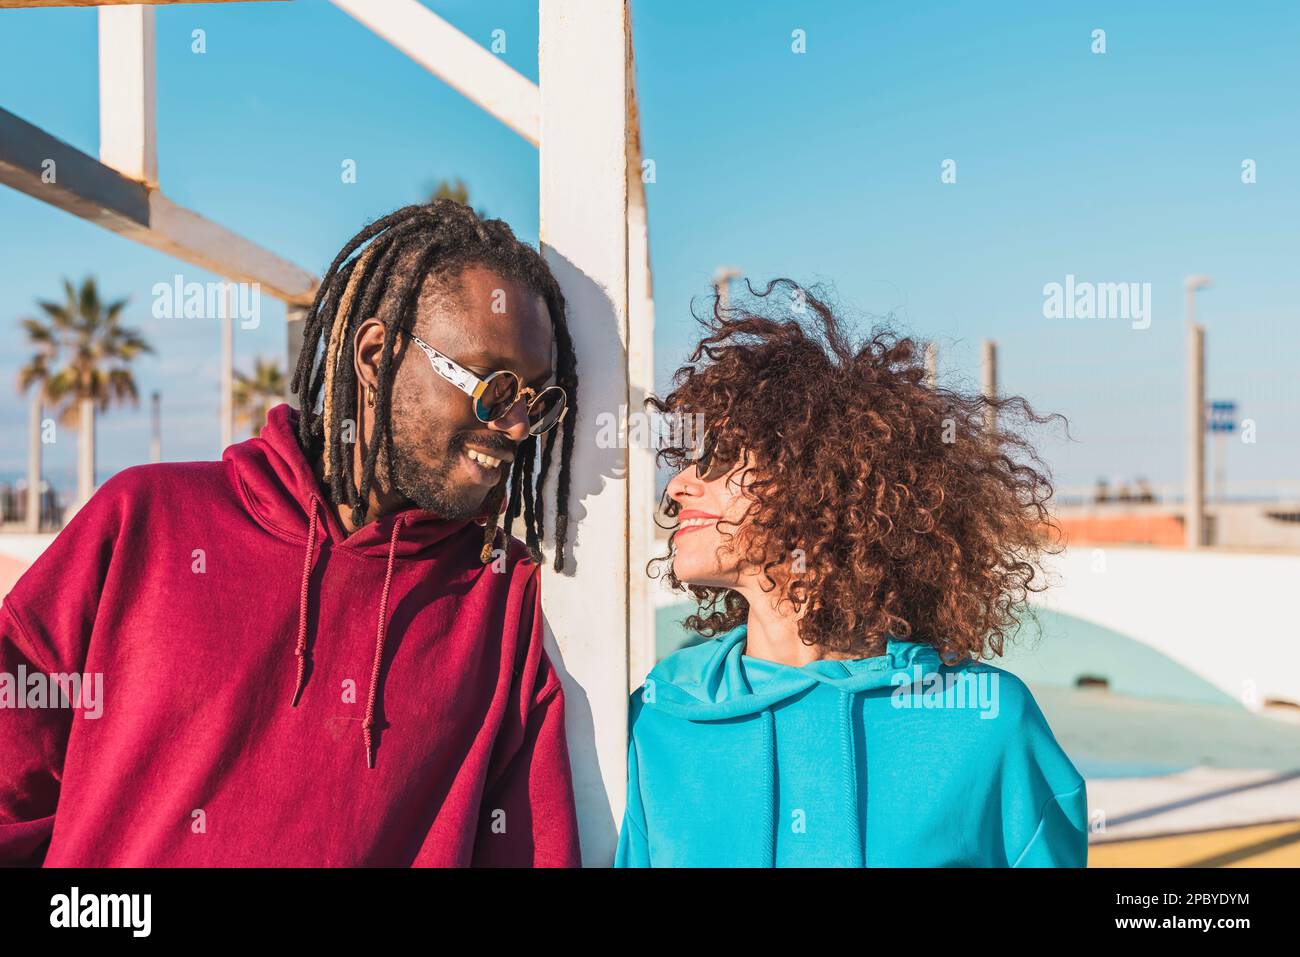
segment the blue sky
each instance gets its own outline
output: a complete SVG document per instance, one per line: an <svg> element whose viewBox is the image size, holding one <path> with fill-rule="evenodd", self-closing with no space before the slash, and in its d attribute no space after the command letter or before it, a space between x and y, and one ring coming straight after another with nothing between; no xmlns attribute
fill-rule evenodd
<svg viewBox="0 0 1300 957"><path fill-rule="evenodd" d="M1296 223L1300 221L1299 6L1281 2L1253 4L1248 14L1225 4L776 2L633 0L633 23L644 149L658 176L648 189L660 385L686 352L695 330L688 311L719 264L736 264L757 282L779 275L831 284L839 304L863 326L887 316L901 330L938 340L945 380L976 384L980 339L999 341L1002 388L1070 417L1073 443L1045 436L1044 450L1061 483L1086 484L1100 476L1176 483L1182 472L1183 275L1198 271L1215 279L1197 305L1208 332L1207 390L1257 421L1257 443L1230 445L1229 480L1300 479L1300 405L1295 384L1300 345ZM160 181L168 195L320 274L341 244L366 221L422 196L439 177L466 179L474 202L537 241L537 150L323 0L160 7L157 11ZM141 392L163 391L166 459L216 456L218 327L213 321L152 318L150 289L158 281L213 278L10 190L0 188L0 327L15 330L0 369L0 473L24 468L26 403L11 384L26 352L15 326L40 297L57 296L62 276L96 275L106 294L131 297L130 317L159 350L138 365ZM86 10L0 11L0 105L92 154L98 146L95 12ZM1122 320L1044 318L1042 286L1070 275L1081 281L1151 283L1152 324L1143 331ZM486 46L494 29L506 30L506 62L536 80L536 0L449 0L426 4ZM147 409L112 411L100 421L100 477L148 457ZM283 351L283 309L267 298L260 329L236 332L237 363ZM75 449L71 434L51 452L48 474L70 485ZM357 161L357 183L341 183L342 160ZM1258 182L1241 183L1242 160L1256 161ZM806 30L807 53L791 52L792 30ZM1089 51L1095 28L1106 30L1106 54ZM207 53L191 52L192 30L206 31ZM940 163L955 160L957 182L940 182Z"/></svg>

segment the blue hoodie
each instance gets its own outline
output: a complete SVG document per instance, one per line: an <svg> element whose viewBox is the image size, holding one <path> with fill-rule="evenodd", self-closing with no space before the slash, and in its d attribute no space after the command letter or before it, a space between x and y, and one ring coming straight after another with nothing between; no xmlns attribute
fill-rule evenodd
<svg viewBox="0 0 1300 957"><path fill-rule="evenodd" d="M822 659L799 668L745 656L746 625L717 638L679 651L659 663L631 699L628 798L616 856L617 867L716 866L1028 867L1085 866L1087 854L1086 783L1058 744L1028 688L1013 674L979 662L946 667L933 647L890 639L883 656L848 660Z"/></svg>

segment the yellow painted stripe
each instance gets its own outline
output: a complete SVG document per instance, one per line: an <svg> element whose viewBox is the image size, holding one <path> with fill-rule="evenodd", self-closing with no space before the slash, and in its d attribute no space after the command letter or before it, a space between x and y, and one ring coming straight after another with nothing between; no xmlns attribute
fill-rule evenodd
<svg viewBox="0 0 1300 957"><path fill-rule="evenodd" d="M1300 867L1300 821L1286 822L1092 845L1089 849L1088 867Z"/></svg>

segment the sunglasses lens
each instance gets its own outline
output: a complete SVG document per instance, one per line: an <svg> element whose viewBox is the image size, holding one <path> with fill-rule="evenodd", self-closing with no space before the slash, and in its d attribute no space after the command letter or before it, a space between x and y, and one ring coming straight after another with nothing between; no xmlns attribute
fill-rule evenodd
<svg viewBox="0 0 1300 957"><path fill-rule="evenodd" d="M503 371L494 374L488 378L484 391L477 401L475 412L480 421L489 422L508 414L517 398L519 391L519 381L513 373Z"/></svg>
<svg viewBox="0 0 1300 957"><path fill-rule="evenodd" d="M529 432L535 435L543 433L556 425L560 419L566 407L566 396L562 389L552 386L541 391L531 402L529 408Z"/></svg>
<svg viewBox="0 0 1300 957"><path fill-rule="evenodd" d="M715 442L713 433L706 431L699 447L698 454L694 461L694 464L698 473L703 474L708 468L715 449Z"/></svg>
<svg viewBox="0 0 1300 957"><path fill-rule="evenodd" d="M715 455L718 443L716 435L711 431L705 433L698 458L693 463L699 477L702 481L710 481L727 473L733 463L717 461Z"/></svg>

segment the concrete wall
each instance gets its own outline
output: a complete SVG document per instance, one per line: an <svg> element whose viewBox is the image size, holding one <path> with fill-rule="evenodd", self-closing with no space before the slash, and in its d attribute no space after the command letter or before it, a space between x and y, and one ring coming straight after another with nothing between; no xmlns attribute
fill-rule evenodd
<svg viewBox="0 0 1300 957"><path fill-rule="evenodd" d="M1054 587L1034 602L1106 627L1141 641L1192 671L1250 709L1261 710L1269 698L1300 704L1300 555L1246 554L1209 549L1196 552L1125 546L1074 546L1047 562Z"/></svg>

